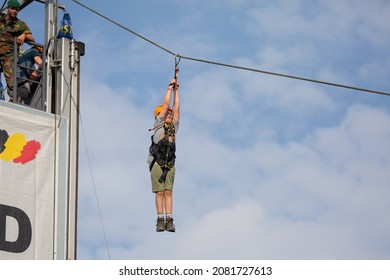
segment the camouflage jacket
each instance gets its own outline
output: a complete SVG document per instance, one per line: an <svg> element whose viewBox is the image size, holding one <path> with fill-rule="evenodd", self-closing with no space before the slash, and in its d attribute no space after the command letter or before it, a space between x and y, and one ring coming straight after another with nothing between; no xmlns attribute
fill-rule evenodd
<svg viewBox="0 0 390 280"><path fill-rule="evenodd" d="M18 37L22 34L32 34L29 28L25 22L17 18L12 20L8 20L6 14L1 13L0 20L0 56L6 55L8 54L12 54L13 52L14 37Z"/></svg>

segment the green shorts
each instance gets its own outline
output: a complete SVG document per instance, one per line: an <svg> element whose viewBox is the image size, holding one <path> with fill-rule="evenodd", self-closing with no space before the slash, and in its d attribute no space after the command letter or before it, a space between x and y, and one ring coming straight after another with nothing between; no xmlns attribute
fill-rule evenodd
<svg viewBox="0 0 390 280"><path fill-rule="evenodd" d="M151 171L152 192L156 193L157 192L162 192L165 190L173 190L173 187L175 175L175 167L169 170L166 177L165 182L160 183L159 181L161 174L162 176L162 171L161 167L157 164L154 164L154 165Z"/></svg>

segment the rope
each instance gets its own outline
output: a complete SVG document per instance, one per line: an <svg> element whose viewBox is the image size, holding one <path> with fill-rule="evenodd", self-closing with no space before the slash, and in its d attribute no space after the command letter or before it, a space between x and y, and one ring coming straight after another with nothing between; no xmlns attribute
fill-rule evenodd
<svg viewBox="0 0 390 280"><path fill-rule="evenodd" d="M111 258L106 231L98 195L95 181L94 176L92 169L90 157L86 137L82 115L80 110L77 106L76 101L71 93L71 87L72 80L69 81L65 80L66 85L68 89L66 93L65 99L63 103L64 105L70 97L70 102L72 106L76 109L79 115L80 124L82 132L83 140L85 148L87 161L95 198L101 226L103 236L107 254L109 261ZM60 118L58 122L58 128L63 117L65 106L60 109L61 114L58 116L55 114L56 122L58 117ZM72 70L70 76L73 76L74 70ZM64 74L60 69L60 73L63 77ZM55 133L58 131L55 129ZM57 137L54 138L57 139Z"/></svg>
<svg viewBox="0 0 390 280"><path fill-rule="evenodd" d="M233 68L241 70L250 71L270 75L299 80L331 86L349 89L359 91L377 94L388 96L390 96L390 93L386 92L357 87L353 86L323 81L302 77L279 73L267 71L235 65L218 62L202 59L179 55L145 37L126 27L114 21L92 9L88 7L76 0L72 0L76 3L96 14L103 18L120 27L142 39L150 43L168 53L174 56L177 64L177 58L179 62L181 58L184 59L203 63L212 64L225 67Z"/></svg>
<svg viewBox="0 0 390 280"><path fill-rule="evenodd" d="M105 228L103 221L103 218L101 209L99 201L95 182L94 177L92 170L90 157L89 154L87 142L86 140L84 127L82 117L80 112L80 121L83 134L84 145L85 147L88 165L93 187L95 197L99 215L101 227L102 229L104 240L107 253L108 259L111 260L110 252Z"/></svg>

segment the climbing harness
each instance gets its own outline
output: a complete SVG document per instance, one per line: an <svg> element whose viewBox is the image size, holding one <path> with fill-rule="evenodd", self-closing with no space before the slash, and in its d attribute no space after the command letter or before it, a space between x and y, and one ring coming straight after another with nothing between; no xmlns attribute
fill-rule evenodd
<svg viewBox="0 0 390 280"><path fill-rule="evenodd" d="M150 154L152 155L153 159L150 165L150 172L156 162L161 168L163 172L159 179L160 183L164 182L168 172L174 167L176 155L175 154L176 150L175 139L175 128L174 124L163 123L164 134L162 139L156 144L153 140L153 134L151 137L151 145L149 149Z"/></svg>

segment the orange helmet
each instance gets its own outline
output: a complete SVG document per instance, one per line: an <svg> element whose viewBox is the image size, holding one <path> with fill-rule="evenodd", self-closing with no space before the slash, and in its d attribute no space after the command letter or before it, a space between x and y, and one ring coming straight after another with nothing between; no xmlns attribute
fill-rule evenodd
<svg viewBox="0 0 390 280"><path fill-rule="evenodd" d="M161 112L162 108L162 105L158 105L154 110L154 117L158 117L156 116Z"/></svg>
<svg viewBox="0 0 390 280"><path fill-rule="evenodd" d="M157 105L159 106L155 107L154 112L154 117L157 117L161 111L162 109L162 105ZM172 108L171 107L167 107L169 108L167 109L172 111Z"/></svg>

